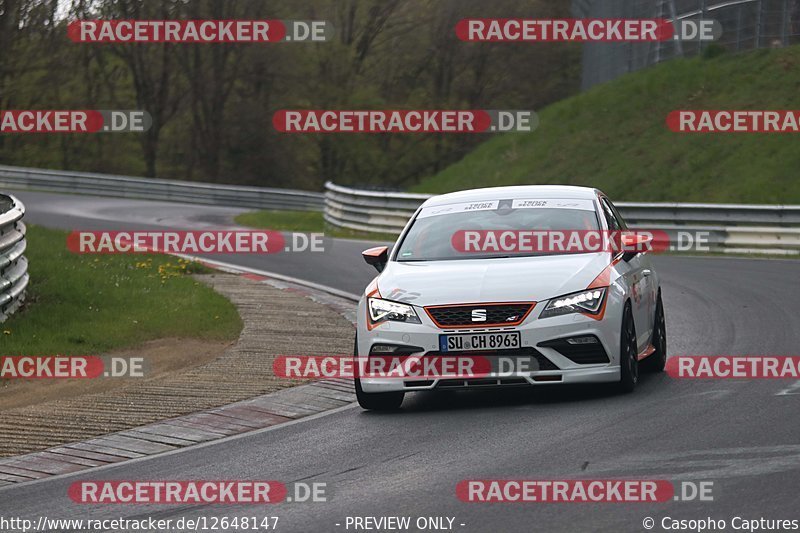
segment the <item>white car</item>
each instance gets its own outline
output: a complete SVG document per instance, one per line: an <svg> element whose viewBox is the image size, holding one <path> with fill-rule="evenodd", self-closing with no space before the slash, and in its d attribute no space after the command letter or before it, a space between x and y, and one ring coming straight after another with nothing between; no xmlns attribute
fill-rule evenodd
<svg viewBox="0 0 800 533"><path fill-rule="evenodd" d="M366 372L354 381L359 403L364 409L387 410L400 408L406 392L436 389L550 385L554 384L616 382L622 391L632 391L638 382L640 366L662 372L666 361L666 331L659 279L648 252L586 249L560 251L551 247L526 254L524 246L498 251L495 245L466 250L458 244L466 231L520 236L524 231L620 233L629 237L627 226L610 200L598 189L569 186L511 186L462 191L430 198L419 208L401 233L390 255L387 246L363 251L364 259L380 272L360 298L354 354L363 362L378 357L414 358L417 363L431 357L475 357L492 365L480 375L413 373L399 377ZM495 362L501 358L516 363L499 369ZM648 240L637 236L633 240L640 244Z"/></svg>

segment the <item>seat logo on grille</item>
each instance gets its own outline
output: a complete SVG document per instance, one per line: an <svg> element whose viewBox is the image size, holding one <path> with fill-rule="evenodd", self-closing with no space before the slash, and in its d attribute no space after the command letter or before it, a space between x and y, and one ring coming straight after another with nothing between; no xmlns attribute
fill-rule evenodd
<svg viewBox="0 0 800 533"><path fill-rule="evenodd" d="M472 322L485 322L487 318L487 309L473 309L471 312L471 318Z"/></svg>

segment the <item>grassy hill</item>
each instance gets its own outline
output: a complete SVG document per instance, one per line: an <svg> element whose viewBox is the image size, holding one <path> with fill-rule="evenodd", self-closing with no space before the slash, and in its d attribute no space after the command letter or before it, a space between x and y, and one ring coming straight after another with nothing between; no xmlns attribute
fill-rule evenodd
<svg viewBox="0 0 800 533"><path fill-rule="evenodd" d="M496 135L454 165L421 181L414 191L435 193L478 187L517 184L570 184L595 186L605 191L613 200L766 203L800 203L800 134L707 134L685 134L669 132L665 124L666 114L677 109L800 109L800 46L774 50L760 50L742 54L671 61L650 69L625 76L540 111L540 126L533 133Z"/></svg>

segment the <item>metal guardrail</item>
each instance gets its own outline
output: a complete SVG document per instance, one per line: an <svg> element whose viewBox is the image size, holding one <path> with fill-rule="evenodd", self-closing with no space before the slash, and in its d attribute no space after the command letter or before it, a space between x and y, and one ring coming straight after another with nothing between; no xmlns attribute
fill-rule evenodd
<svg viewBox="0 0 800 533"><path fill-rule="evenodd" d="M378 232L399 234L419 206L432 195L404 193L393 193L359 190L336 185L331 182L326 182L324 218L329 223L335 226L368 232Z"/></svg>
<svg viewBox="0 0 800 533"><path fill-rule="evenodd" d="M789 254L794 255L800 253L800 205L757 205L678 203L633 203L621 202L615 204L631 227L666 231L675 240L680 232L708 232L708 243L712 250L735 252ZM399 234L408 220L425 200L434 195L367 191L349 188L326 182L324 219L332 225L360 231Z"/></svg>
<svg viewBox="0 0 800 533"><path fill-rule="evenodd" d="M432 195L358 190L326 182L324 193L283 189L200 183L6 166L0 165L0 186L116 197L134 198L260 209L305 210L324 210L324 218L330 225L366 232L398 234L419 206ZM618 203L617 207L632 227L664 230L673 238L681 231L691 232L706 231L712 248L729 251L788 254L800 254L800 205L691 204L687 203ZM17 244L10 234L0 233L0 254L4 253L6 242ZM0 274L11 268L0 258ZM0 295L8 284L3 276L0 280ZM24 244L24 224L18 222L20 233ZM5 300L0 296L0 321Z"/></svg>
<svg viewBox="0 0 800 533"><path fill-rule="evenodd" d="M28 263L23 254L26 248L26 228L22 220L25 213L25 206L15 197L0 194L0 322L4 322L24 302L25 292L29 282L27 270Z"/></svg>
<svg viewBox="0 0 800 533"><path fill-rule="evenodd" d="M156 200L260 209L303 210L322 210L325 198L321 193L286 189L216 184L120 176L93 173L4 166L0 164L0 187L31 189L55 192L82 193L103 196Z"/></svg>

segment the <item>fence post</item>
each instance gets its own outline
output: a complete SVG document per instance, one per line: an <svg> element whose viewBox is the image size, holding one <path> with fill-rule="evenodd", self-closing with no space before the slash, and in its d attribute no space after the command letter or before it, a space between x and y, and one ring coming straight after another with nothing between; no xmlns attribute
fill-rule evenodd
<svg viewBox="0 0 800 533"><path fill-rule="evenodd" d="M707 0L701 0L701 21L705 21L707 14ZM698 50L700 54L701 54L703 50L704 44L703 40L700 40L698 44Z"/></svg>
<svg viewBox="0 0 800 533"><path fill-rule="evenodd" d="M757 49L761 47L761 28L762 20L763 0L758 0L756 17L755 34L755 48Z"/></svg>
<svg viewBox="0 0 800 533"><path fill-rule="evenodd" d="M675 0L669 0L670 17L674 24L678 21L677 16L677 10L675 4ZM678 56L683 56L683 46L681 40L675 40L674 43L675 49Z"/></svg>
<svg viewBox="0 0 800 533"><path fill-rule="evenodd" d="M789 4L788 0L783 0L782 20L781 25L781 42L784 47L788 46L788 35L789 11Z"/></svg>
<svg viewBox="0 0 800 533"><path fill-rule="evenodd" d="M662 41L658 40L655 44L655 51L654 64L658 64L661 59L661 47ZM659 0L658 4L656 16L655 18L662 19L664 18L664 0ZM649 61L649 52L646 60Z"/></svg>
<svg viewBox="0 0 800 533"><path fill-rule="evenodd" d="M737 8L737 27L736 46L736 50L738 53L741 49L741 35L742 13L742 5L740 4Z"/></svg>

